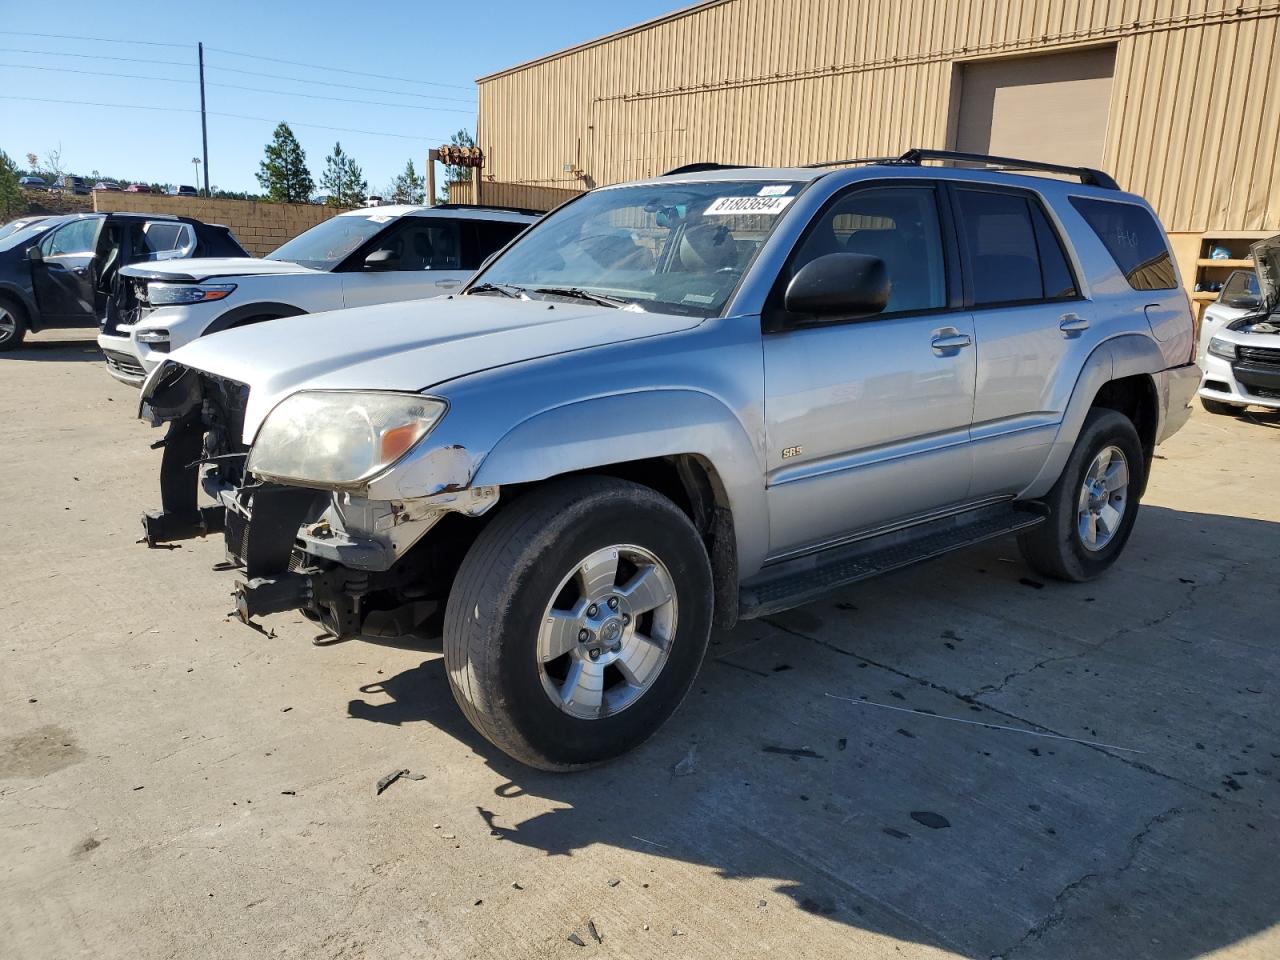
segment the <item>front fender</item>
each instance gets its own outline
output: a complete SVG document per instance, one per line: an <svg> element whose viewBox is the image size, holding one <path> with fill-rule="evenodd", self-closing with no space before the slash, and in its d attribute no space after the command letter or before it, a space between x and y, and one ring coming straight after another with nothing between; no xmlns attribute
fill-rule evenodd
<svg viewBox="0 0 1280 960"><path fill-rule="evenodd" d="M613 395L573 402L542 412L514 426L485 454L471 481L472 487L532 482L562 474L647 458L691 454L703 457L716 469L733 513L740 574L747 577L761 566L767 551L768 528L762 465L741 422L721 401L708 394L683 388Z"/></svg>
<svg viewBox="0 0 1280 960"><path fill-rule="evenodd" d="M1036 479L1018 495L1022 499L1034 499L1047 493L1060 475L1083 427L1084 421L1100 389L1109 381L1141 374L1157 377L1168 365L1157 343L1148 337L1138 334L1125 334L1105 341L1097 346L1083 365L1047 459Z"/></svg>

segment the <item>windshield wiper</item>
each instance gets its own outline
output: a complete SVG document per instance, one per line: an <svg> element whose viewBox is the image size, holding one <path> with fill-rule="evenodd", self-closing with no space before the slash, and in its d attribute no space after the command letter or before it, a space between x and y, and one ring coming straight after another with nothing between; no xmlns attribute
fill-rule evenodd
<svg viewBox="0 0 1280 960"><path fill-rule="evenodd" d="M467 291L467 295L479 293L496 292L510 298L521 299L528 299L524 288L514 284L486 282L472 287Z"/></svg>
<svg viewBox="0 0 1280 960"><path fill-rule="evenodd" d="M591 292L577 287L567 288L545 287L534 288L534 293L558 296L574 299L584 300L613 308L628 306L640 309L633 301L625 298Z"/></svg>

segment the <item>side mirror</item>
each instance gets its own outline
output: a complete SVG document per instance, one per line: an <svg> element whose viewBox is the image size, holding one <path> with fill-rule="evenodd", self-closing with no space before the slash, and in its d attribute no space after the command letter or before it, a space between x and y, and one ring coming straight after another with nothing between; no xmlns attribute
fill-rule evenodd
<svg viewBox="0 0 1280 960"><path fill-rule="evenodd" d="M1235 308L1248 309L1252 310L1261 307L1262 303L1261 299L1256 296L1248 294L1242 294L1230 298L1227 302L1228 306Z"/></svg>
<svg viewBox="0 0 1280 960"><path fill-rule="evenodd" d="M43 263L44 257L42 249L37 245L32 245L26 252L27 258L34 263Z"/></svg>
<svg viewBox="0 0 1280 960"><path fill-rule="evenodd" d="M887 270L882 260L873 256L843 252L824 255L809 262L794 275L786 290L784 304L789 313L819 318L834 319L881 313L888 302L891 286Z"/></svg>
<svg viewBox="0 0 1280 960"><path fill-rule="evenodd" d="M395 269L399 266L400 258L392 249L380 249L369 254L364 261L365 269L373 271L382 271Z"/></svg>

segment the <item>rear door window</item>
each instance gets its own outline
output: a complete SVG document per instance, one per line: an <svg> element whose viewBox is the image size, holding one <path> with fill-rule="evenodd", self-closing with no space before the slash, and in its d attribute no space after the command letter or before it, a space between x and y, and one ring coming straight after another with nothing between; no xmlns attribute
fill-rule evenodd
<svg viewBox="0 0 1280 960"><path fill-rule="evenodd" d="M1140 290L1163 290L1177 288L1176 272L1163 230L1148 210L1135 204L1082 197L1071 197L1070 201L1100 240L1133 289Z"/></svg>
<svg viewBox="0 0 1280 960"><path fill-rule="evenodd" d="M1037 201L1025 194L963 188L955 190L960 217L960 232L975 307L1075 298L1078 291L1059 239Z"/></svg>

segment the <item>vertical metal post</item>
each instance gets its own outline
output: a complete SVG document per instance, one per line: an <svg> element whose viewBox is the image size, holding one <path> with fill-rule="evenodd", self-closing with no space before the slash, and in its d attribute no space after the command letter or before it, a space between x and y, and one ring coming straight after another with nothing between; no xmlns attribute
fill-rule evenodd
<svg viewBox="0 0 1280 960"><path fill-rule="evenodd" d="M426 173L427 192L426 203L429 206L435 206L437 202L436 197L436 189L435 164L439 155L438 150L434 149L430 149L427 156Z"/></svg>
<svg viewBox="0 0 1280 960"><path fill-rule="evenodd" d="M206 197L210 197L209 182L208 147L206 112L203 48L202 41L198 45L199 78L201 115L203 157L204 192Z"/></svg>

